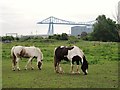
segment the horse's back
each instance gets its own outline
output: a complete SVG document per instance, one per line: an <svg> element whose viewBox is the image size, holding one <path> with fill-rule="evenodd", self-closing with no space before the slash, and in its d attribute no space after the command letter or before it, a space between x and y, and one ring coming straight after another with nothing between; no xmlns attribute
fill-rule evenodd
<svg viewBox="0 0 120 90"><path fill-rule="evenodd" d="M38 49L37 51L36 47L32 46L30 47L24 47L25 51L26 49L26 53L27 53L31 56L37 56L38 54Z"/></svg>
<svg viewBox="0 0 120 90"><path fill-rule="evenodd" d="M16 54L21 52L22 48L22 46L13 46L11 50L12 53Z"/></svg>
<svg viewBox="0 0 120 90"><path fill-rule="evenodd" d="M78 47L77 46L73 46L74 48L70 50L68 50L68 54L67 57L71 60L74 56L78 56L82 58L84 54L82 50Z"/></svg>
<svg viewBox="0 0 120 90"><path fill-rule="evenodd" d="M33 56L38 57L44 58L43 57L43 55L40 49L41 48L38 48L34 46L29 46L31 47L24 47L26 54L27 54L32 57L35 57Z"/></svg>

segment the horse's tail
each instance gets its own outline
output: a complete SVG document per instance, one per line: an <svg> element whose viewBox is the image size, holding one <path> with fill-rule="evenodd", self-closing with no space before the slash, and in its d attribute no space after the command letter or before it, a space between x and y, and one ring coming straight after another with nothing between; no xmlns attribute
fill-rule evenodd
<svg viewBox="0 0 120 90"><path fill-rule="evenodd" d="M56 57L54 54L54 66L56 69L57 64Z"/></svg>
<svg viewBox="0 0 120 90"><path fill-rule="evenodd" d="M14 53L14 48L15 48L14 46L11 50L11 52L12 62L15 67L16 64L16 57Z"/></svg>
<svg viewBox="0 0 120 90"><path fill-rule="evenodd" d="M54 50L54 62L53 60L54 64L54 67L58 66L57 65L56 54L55 56L56 47Z"/></svg>

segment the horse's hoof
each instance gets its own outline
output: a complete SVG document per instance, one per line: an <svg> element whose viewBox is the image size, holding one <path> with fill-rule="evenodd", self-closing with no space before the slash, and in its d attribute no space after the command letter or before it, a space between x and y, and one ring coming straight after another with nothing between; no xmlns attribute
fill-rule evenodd
<svg viewBox="0 0 120 90"><path fill-rule="evenodd" d="M19 71L20 71L20 69L16 69Z"/></svg>
<svg viewBox="0 0 120 90"><path fill-rule="evenodd" d="M27 68L23 69L26 70L27 70Z"/></svg>
<svg viewBox="0 0 120 90"><path fill-rule="evenodd" d="M57 73L59 73L59 71L57 70L54 71Z"/></svg>
<svg viewBox="0 0 120 90"><path fill-rule="evenodd" d="M31 70L34 70L33 66L32 68L31 66Z"/></svg>
<svg viewBox="0 0 120 90"><path fill-rule="evenodd" d="M15 71L15 69L12 69L12 71Z"/></svg>
<svg viewBox="0 0 120 90"><path fill-rule="evenodd" d="M75 74L74 70L73 72L72 70L71 74Z"/></svg>
<svg viewBox="0 0 120 90"><path fill-rule="evenodd" d="M61 72L59 72L59 74L64 74Z"/></svg>
<svg viewBox="0 0 120 90"><path fill-rule="evenodd" d="M63 74L65 72L63 71L59 71L60 74Z"/></svg>
<svg viewBox="0 0 120 90"><path fill-rule="evenodd" d="M78 71L75 73L80 74L80 72Z"/></svg>
<svg viewBox="0 0 120 90"><path fill-rule="evenodd" d="M41 68L38 69L41 70Z"/></svg>

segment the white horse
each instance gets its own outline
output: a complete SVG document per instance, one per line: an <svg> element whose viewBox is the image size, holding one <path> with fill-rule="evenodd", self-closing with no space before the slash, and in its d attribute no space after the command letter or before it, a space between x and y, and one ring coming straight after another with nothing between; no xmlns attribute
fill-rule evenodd
<svg viewBox="0 0 120 90"><path fill-rule="evenodd" d="M25 67L26 71L27 69L27 67L30 62L31 62L31 68L33 71L34 67L32 65L32 60L33 58L37 58L37 65L40 70L41 70L42 66L43 55L40 49L36 47L32 46L31 47L17 46L13 46L11 50L12 62L12 70L14 70L14 72L17 65L17 69L20 70L19 65L19 61L21 57L28 58L29 58L29 59Z"/></svg>

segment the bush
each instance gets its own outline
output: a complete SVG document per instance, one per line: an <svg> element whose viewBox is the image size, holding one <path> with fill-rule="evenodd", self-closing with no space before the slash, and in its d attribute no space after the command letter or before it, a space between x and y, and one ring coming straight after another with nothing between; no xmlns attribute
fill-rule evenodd
<svg viewBox="0 0 120 90"><path fill-rule="evenodd" d="M81 37L82 40L91 41L93 40L93 36L92 38L91 34L89 34L83 37Z"/></svg>
<svg viewBox="0 0 120 90"><path fill-rule="evenodd" d="M14 37L12 36L3 36L2 39L3 42L8 41L9 42L10 40L10 42L14 40Z"/></svg>
<svg viewBox="0 0 120 90"><path fill-rule="evenodd" d="M78 38L77 38L74 36L69 36L68 41L69 44L74 44L79 41Z"/></svg>
<svg viewBox="0 0 120 90"><path fill-rule="evenodd" d="M68 40L68 35L65 33L60 34L62 35L58 34L59 35L55 34L53 36L49 36L48 39L52 39L61 40Z"/></svg>

